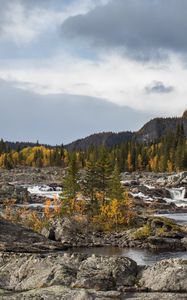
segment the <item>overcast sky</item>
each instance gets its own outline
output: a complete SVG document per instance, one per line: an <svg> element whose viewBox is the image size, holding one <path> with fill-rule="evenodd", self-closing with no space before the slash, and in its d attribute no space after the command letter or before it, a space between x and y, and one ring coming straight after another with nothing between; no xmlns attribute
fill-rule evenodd
<svg viewBox="0 0 187 300"><path fill-rule="evenodd" d="M181 115L187 105L187 4L187 0L0 0L0 102L1 106L0 129L0 136L7 140L28 140L54 144L63 142L65 144L73 140L98 131L113 131L136 130L146 121L155 116L172 116Z"/></svg>

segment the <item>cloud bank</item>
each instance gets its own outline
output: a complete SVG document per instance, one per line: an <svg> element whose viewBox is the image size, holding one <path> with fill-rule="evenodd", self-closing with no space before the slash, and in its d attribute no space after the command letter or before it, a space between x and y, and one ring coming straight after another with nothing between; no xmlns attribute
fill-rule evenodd
<svg viewBox="0 0 187 300"><path fill-rule="evenodd" d="M58 95L38 95L30 92L17 89L3 81L0 81L0 88L1 110L0 127L0 136L7 140L20 140L36 142L38 140L43 143L59 144L63 143L66 144L81 137L84 137L92 133L101 131L109 131L136 130L142 126L145 121L149 120L153 115L133 110L127 107L121 107L98 98L93 98L80 96L60 94ZM133 119L133 127L130 121Z"/></svg>
<svg viewBox="0 0 187 300"><path fill-rule="evenodd" d="M84 15L80 15L69 18L62 24L62 33L68 37L73 38L82 38L96 46L102 47L123 48L126 54L140 59L165 57L168 51L173 51L178 53L185 54L187 47L186 31L187 31L187 0L145 0L141 1L137 0L116 0L110 2L105 6L93 10Z"/></svg>
<svg viewBox="0 0 187 300"><path fill-rule="evenodd" d="M0 87L0 100L2 119L5 125L0 135L13 139L40 139L44 142L57 142L59 135L64 142L98 131L136 129L147 120L147 116L151 117L153 112L159 116L171 116L181 115L186 108L187 82L186 56L187 44L186 34L187 24L187 0L181 0L45 0L0 0L0 80L6 87ZM21 127L20 119L26 124L25 128ZM52 113L54 120L50 122ZM9 122L5 121L9 116Z"/></svg>

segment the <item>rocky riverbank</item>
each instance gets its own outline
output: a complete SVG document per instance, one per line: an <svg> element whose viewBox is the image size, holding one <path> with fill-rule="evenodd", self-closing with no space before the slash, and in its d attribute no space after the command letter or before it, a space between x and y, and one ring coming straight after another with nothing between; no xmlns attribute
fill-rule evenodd
<svg viewBox="0 0 187 300"><path fill-rule="evenodd" d="M135 261L125 257L119 257L89 256L81 254L52 254L48 255L32 254L20 254L0 253L0 296L2 300L33 299L74 299L78 300L107 299L177 299L186 299L187 295L187 261L178 259L172 259L160 262L148 267L142 266L138 266Z"/></svg>
<svg viewBox="0 0 187 300"><path fill-rule="evenodd" d="M4 300L33 299L64 299L87 300L98 299L102 300L117 299L155 300L160 299L174 300L187 299L187 261L180 259L171 259L159 262L151 266L140 266L130 258L113 256L98 256L80 253L76 252L76 248L84 247L111 247L147 249L153 251L187 251L187 231L185 226L179 226L170 220L151 216L154 212L163 211L173 212L186 209L177 207L174 202L168 203L165 199L170 196L169 188L177 188L186 187L186 172L182 174L175 174L171 176L167 174L154 174L146 173L124 174L123 183L129 190L129 195L134 197L135 210L138 214L134 221L134 226L110 232L92 228L88 221L78 223L69 218L62 218L51 221L39 234L31 230L4 220L0 219L0 299ZM31 203L44 202L45 198L29 194L26 188L30 185L62 185L64 170L57 168L46 168L42 169L32 168L22 168L9 171L1 169L0 180L0 204L6 199L15 199L18 204L25 202Z"/></svg>
<svg viewBox="0 0 187 300"><path fill-rule="evenodd" d="M64 169L55 167L42 168L24 167L16 168L11 170L1 169L0 174L0 204L7 199L15 199L18 204L26 202L29 203L43 203L45 200L45 198L38 195L32 194L28 192L28 187L31 186L43 185L56 186L56 185L60 186L62 185L62 181L64 174Z"/></svg>
<svg viewBox="0 0 187 300"><path fill-rule="evenodd" d="M45 237L56 241L64 245L69 245L70 248L83 247L102 247L111 246L123 248L127 247L131 248L148 249L154 251L187 251L187 233L186 228L178 225L169 219L156 217L138 217L135 226L130 229L106 232L100 230L94 231L91 228L88 223L78 223L69 218L64 218L53 221L48 227L43 229L42 233Z"/></svg>
<svg viewBox="0 0 187 300"><path fill-rule="evenodd" d="M115 299L137 299L135 300L154 299L181 300L187 298L187 261L180 259L171 259L159 262L151 266L140 266L133 260L126 257L90 255L76 252L76 241L85 241L82 245L86 247L91 245L89 239L93 242L95 237L94 245L108 245L115 244L119 246L126 242L125 238L132 236L129 232L114 233L109 235L98 233L86 237L85 233L81 235L80 228L74 225L70 219L65 218L53 224L54 228L45 229L45 233L51 234L50 239L34 232L19 225L15 225L4 220L0 220L0 299L4 300L33 299L59 299L92 300L96 299L100 300ZM176 231L174 237L168 223L159 218L148 219L145 224L149 224L153 232L161 228L169 229L167 239L169 239L170 251L172 247L173 240L178 239L178 247L180 243L187 249L187 243L185 235L182 231ZM146 240L139 240L139 245L146 243ZM136 243L128 246L137 247ZM163 239L160 245L164 246ZM65 251L71 247L71 251ZM147 242L150 242L150 237ZM158 246L158 240L156 244Z"/></svg>

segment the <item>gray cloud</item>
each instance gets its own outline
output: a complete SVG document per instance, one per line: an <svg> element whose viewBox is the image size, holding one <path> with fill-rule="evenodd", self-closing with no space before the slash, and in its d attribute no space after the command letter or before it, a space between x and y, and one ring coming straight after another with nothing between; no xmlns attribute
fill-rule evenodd
<svg viewBox="0 0 187 300"><path fill-rule="evenodd" d="M152 93L159 94L165 94L170 93L174 91L174 87L169 85L165 85L163 82L159 81L155 81L153 82L149 85L145 87L145 92L148 94L154 94Z"/></svg>
<svg viewBox="0 0 187 300"><path fill-rule="evenodd" d="M187 50L187 41L186 37L187 27L187 0L113 0L103 7L99 7L90 12L85 15L81 15L69 18L62 26L62 34L70 38L83 38L97 46L106 47L116 47L121 48L129 54L134 56L138 59L160 58L169 51L173 51L183 53Z"/></svg>
<svg viewBox="0 0 187 300"><path fill-rule="evenodd" d="M101 99L82 96L58 94L60 95L40 95L19 89L14 87L9 83L0 80L0 105L1 109L0 128L0 136L7 140L13 140L36 141L38 138L40 142L54 144L63 142L64 144L72 141L78 138L84 137L95 132L104 131L113 131L136 130L142 126L147 121L154 115L127 108L129 107L120 107L114 104L105 101Z"/></svg>

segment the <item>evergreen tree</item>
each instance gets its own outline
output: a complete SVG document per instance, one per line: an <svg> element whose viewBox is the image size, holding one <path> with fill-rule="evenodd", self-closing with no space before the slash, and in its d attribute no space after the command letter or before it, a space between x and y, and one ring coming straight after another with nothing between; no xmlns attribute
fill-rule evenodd
<svg viewBox="0 0 187 300"><path fill-rule="evenodd" d="M66 176L65 176L63 184L64 188L64 196L70 199L76 199L77 192L81 189L80 188L78 181L78 171L76 159L76 155L74 154L73 154L70 160Z"/></svg>
<svg viewBox="0 0 187 300"><path fill-rule="evenodd" d="M184 130L183 124L179 124L177 128L176 137L176 142L175 159L175 164L176 170L183 170L185 161L185 144L186 140Z"/></svg>
<svg viewBox="0 0 187 300"><path fill-rule="evenodd" d="M94 160L92 159L91 161L87 162L85 170L86 173L85 173L83 185L84 187L84 194L90 198L90 199L92 203L95 199L95 194L97 190L97 175L98 177L97 171L96 164Z"/></svg>
<svg viewBox="0 0 187 300"><path fill-rule="evenodd" d="M108 191L108 195L110 199L113 199L122 200L123 196L123 189L121 183L121 178L117 163L116 163L110 179L109 182Z"/></svg>
<svg viewBox="0 0 187 300"><path fill-rule="evenodd" d="M104 204L106 197L108 187L108 183L110 178L111 172L111 163L108 156L108 153L105 147L101 147L99 151L99 159L97 162L96 166L96 170L97 178L96 176L97 184L97 188L102 194L102 200L103 204Z"/></svg>
<svg viewBox="0 0 187 300"><path fill-rule="evenodd" d="M14 166L14 165L11 153L5 153L4 156L3 167L9 170L13 168Z"/></svg>

